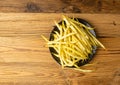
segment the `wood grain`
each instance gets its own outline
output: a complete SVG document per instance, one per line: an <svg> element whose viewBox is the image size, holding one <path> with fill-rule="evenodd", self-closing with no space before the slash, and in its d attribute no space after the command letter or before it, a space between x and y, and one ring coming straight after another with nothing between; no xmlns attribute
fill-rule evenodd
<svg viewBox="0 0 120 85"><path fill-rule="evenodd" d="M47 13L0 13L0 85L89 85L119 85L120 81L120 28L120 15L118 14L69 14L65 14L65 15L77 17L85 19L93 25L97 34L98 39L104 44L107 49L107 51L104 50L100 48L98 49L94 59L90 62L94 64L90 66L84 66L80 68L89 69L93 69L94 71L90 73L83 73L69 68L63 69L56 62L52 57L47 47L45 47L45 41L41 38L41 34L49 38L49 35L52 29L53 29L54 23L53 21L56 20L58 23L61 19L61 13L56 14L54 13L49 14Z"/></svg>
<svg viewBox="0 0 120 85"><path fill-rule="evenodd" d="M22 13L24 12L31 13L35 12L33 13L44 13L42 12L47 13L45 12L50 13L118 13L118 14L120 13L119 8L120 10L120 0L0 0L0 12L11 12L9 13L14 12L15 14L15 12L19 13L18 12Z"/></svg>

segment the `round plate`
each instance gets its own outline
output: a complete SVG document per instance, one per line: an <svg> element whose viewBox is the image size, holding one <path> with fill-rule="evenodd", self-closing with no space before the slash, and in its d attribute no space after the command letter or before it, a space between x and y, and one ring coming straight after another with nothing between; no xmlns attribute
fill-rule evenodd
<svg viewBox="0 0 120 85"><path fill-rule="evenodd" d="M93 56L96 52L96 48L98 47L93 46L92 54L89 54L89 59L87 59L84 61L81 60L77 62L78 66L80 66L84 65L88 63L93 59ZM52 54L53 53L57 53L55 49L53 47L49 47L50 52L52 56L57 62L58 63L61 65L60 60L59 58ZM80 18L75 18L75 20L77 20L81 23L89 27L92 27L88 22ZM52 35L54 32L54 31L58 31L59 32L58 28L55 26L54 25L54 29L51 31L49 40L51 41L54 40L54 39ZM91 33L96 37L95 31L94 30L90 30ZM62 24L62 22L59 22L59 24ZM67 66L70 67L75 67L73 66Z"/></svg>

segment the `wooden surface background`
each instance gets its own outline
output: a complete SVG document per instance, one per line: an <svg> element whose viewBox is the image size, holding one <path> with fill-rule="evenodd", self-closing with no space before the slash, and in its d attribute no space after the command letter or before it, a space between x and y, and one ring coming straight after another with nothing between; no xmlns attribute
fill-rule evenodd
<svg viewBox="0 0 120 85"><path fill-rule="evenodd" d="M89 22L94 26L99 40L104 44L107 49L107 51L104 50L100 48L98 49L94 59L90 62L94 64L90 66L83 66L82 68L86 69L90 69L94 70L93 72L89 73L85 73L81 72L71 69L62 69L60 65L56 63L54 59L52 58L48 48L44 46L46 45L45 41L41 38L41 34L49 38L49 35L52 29L53 29L54 23L53 21L56 20L58 23L61 19L61 13L55 14L57 13L50 13L52 14L44 13L0 13L0 85L119 85L120 83L120 15L118 14L65 14L65 15L83 18Z"/></svg>
<svg viewBox="0 0 120 85"><path fill-rule="evenodd" d="M119 85L120 83L120 0L0 0L0 85ZM71 69L65 68L67 69L62 69L60 65L54 60L49 52L49 49L45 47L45 41L40 36L43 35L49 38L49 35L54 25L54 21L55 19L58 23L61 19L62 13L67 13L65 15L83 18L92 24L95 28L96 33L99 40L104 44L108 51L104 51L103 49L99 48L94 58L90 63L94 64L90 66L83 66L82 69L92 69L95 70L91 73L85 73L81 72Z"/></svg>
<svg viewBox="0 0 120 85"><path fill-rule="evenodd" d="M118 13L116 14L120 13L120 0L0 0L0 12L27 12L27 13L32 12L32 13L35 12L39 12L44 13L42 12L53 13L62 13L60 12L69 13Z"/></svg>

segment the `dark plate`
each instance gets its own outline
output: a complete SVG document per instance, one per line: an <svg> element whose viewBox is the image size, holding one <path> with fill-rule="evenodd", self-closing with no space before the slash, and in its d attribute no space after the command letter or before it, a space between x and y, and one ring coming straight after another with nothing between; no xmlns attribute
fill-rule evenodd
<svg viewBox="0 0 120 85"><path fill-rule="evenodd" d="M93 46L93 49L92 54L89 54L89 59L86 60L82 62L81 63L81 59L78 63L77 61L78 66L80 66L84 65L88 63L93 59L93 56L96 52L96 48L98 48ZM58 63L60 64L60 59L51 53L57 53L54 48L50 47L49 48L50 52L52 56L57 62ZM77 20L81 23L89 27L92 27L88 22L80 18L75 18L75 20ZM52 35L54 32L54 31L58 31L59 32L58 28L55 26L53 27L55 28L51 31L49 40L51 41L54 40L54 39ZM95 31L94 30L90 30L91 33L96 37ZM62 22L59 22L60 25ZM70 67L69 65L68 67ZM74 67L73 65L72 67Z"/></svg>

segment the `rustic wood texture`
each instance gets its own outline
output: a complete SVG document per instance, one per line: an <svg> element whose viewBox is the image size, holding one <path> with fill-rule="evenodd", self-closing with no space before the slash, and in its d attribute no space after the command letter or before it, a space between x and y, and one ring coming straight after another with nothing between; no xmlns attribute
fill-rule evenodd
<svg viewBox="0 0 120 85"><path fill-rule="evenodd" d="M39 12L56 13L60 12L59 13L63 12L64 13L120 13L119 8L120 10L120 0L0 0L0 12Z"/></svg>
<svg viewBox="0 0 120 85"><path fill-rule="evenodd" d="M0 85L119 85L120 83L120 15L118 14L65 14L65 15L77 17L85 19L93 25L97 34L99 40L104 44L107 49L107 51L104 50L100 48L98 49L96 54L94 58L90 63L94 64L90 66L83 66L82 68L86 69L90 69L94 70L93 72L89 73L85 73L81 72L71 69L65 68L67 69L62 69L60 65L56 63L56 61L52 58L48 48L46 47L45 46L45 41L41 38L41 34L49 38L49 35L52 29L53 29L54 23L53 21L56 20L58 23L61 19L61 15L63 14L58 14L50 13L52 14L42 13L0 13Z"/></svg>

